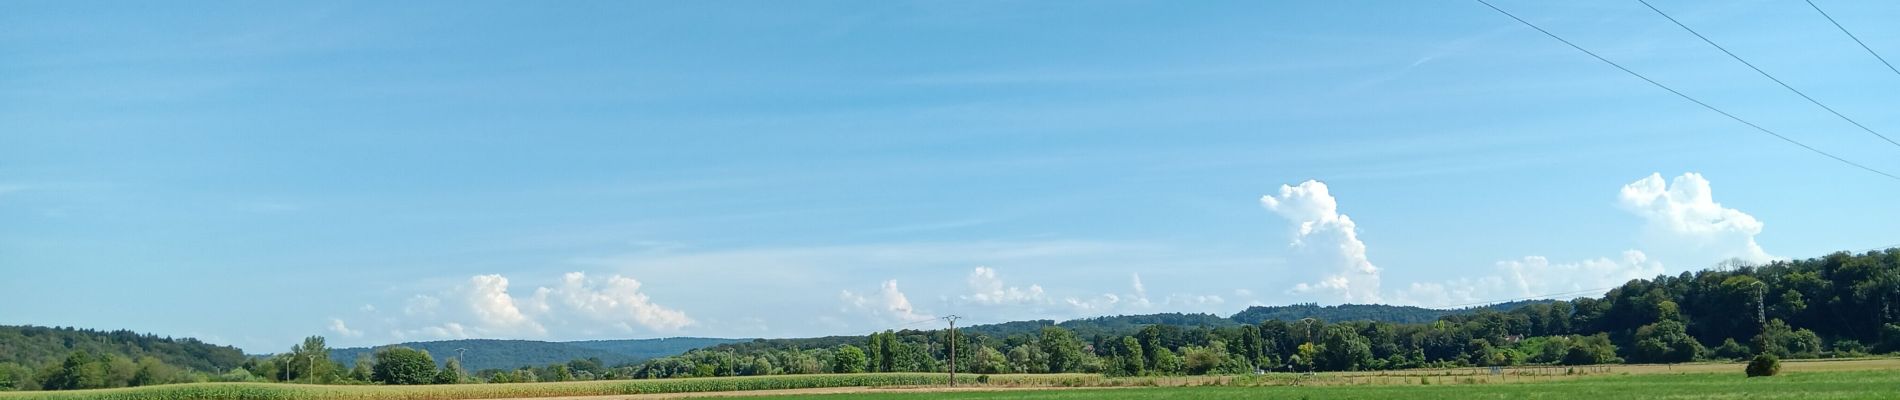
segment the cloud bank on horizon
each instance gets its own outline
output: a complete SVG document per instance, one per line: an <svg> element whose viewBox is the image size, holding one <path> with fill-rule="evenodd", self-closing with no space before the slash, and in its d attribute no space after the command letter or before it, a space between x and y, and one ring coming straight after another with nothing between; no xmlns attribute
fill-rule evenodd
<svg viewBox="0 0 1900 400"><path fill-rule="evenodd" d="M534 288L526 297L511 293L509 278L499 274L477 275L445 291L429 294L414 294L396 313L382 313L382 309L368 304L360 309L374 328L353 328L343 318L331 318L327 330L347 338L363 337L368 333L378 333L397 341L508 337L513 338L542 338L556 332L594 335L609 332L623 334L639 332L677 332L696 323L682 311L657 304L641 291L642 282L626 276L612 275L603 279L591 278L582 272L571 272L562 276L557 286Z"/></svg>
<svg viewBox="0 0 1900 400"><path fill-rule="evenodd" d="M1326 301L1344 303L1388 301L1392 303L1430 307L1448 307L1508 299L1591 295L1634 279L1654 277L1668 270L1641 249L1630 249L1613 256L1559 263L1537 255L1497 262L1491 274L1463 277L1440 282L1415 282L1389 293L1381 293L1382 270L1372 264L1367 255L1367 244L1357 237L1357 223L1340 211L1339 201L1324 182L1309 180L1296 185L1282 185L1277 195L1262 196L1261 204L1283 218L1296 230L1291 246L1297 252L1313 254L1308 263L1321 274L1315 282L1301 282L1286 290L1290 293L1324 296ZM1620 190L1618 206L1644 220L1644 240L1651 248L1687 247L1701 259L1737 261L1748 264L1760 264L1780 259L1765 252L1755 239L1764 225L1751 215L1715 202L1709 181L1698 173L1688 172L1666 183L1658 172L1626 185Z"/></svg>
<svg viewBox="0 0 1900 400"><path fill-rule="evenodd" d="M1409 282L1393 289L1381 285L1386 270L1373 263L1368 244L1359 237L1360 225L1343 211L1342 202L1325 182L1310 180L1280 187L1276 193L1259 198L1260 205L1285 221L1291 232L1289 266L1277 272L1297 282L1288 287L1269 288L1306 301L1325 303L1384 303L1433 307L1459 306L1504 299L1586 296L1634 279L1653 277L1670 270L1643 249L1628 249L1613 255L1573 261L1554 261L1539 255L1497 261L1488 272L1438 281ZM498 274L475 275L445 291L413 295L395 312L380 314L375 306L364 306L366 328L340 318L330 318L327 330L348 339L382 335L399 341L488 337L539 338L610 334L681 334L702 324L685 311L662 305L644 292L641 280L617 274L595 279L582 272L569 272L554 285L517 292L510 289L510 279ZM1755 240L1764 224L1753 216L1715 201L1709 181L1698 173L1686 173L1666 182L1659 172L1622 186L1616 206L1641 219L1644 248L1689 248L1700 259L1762 263L1780 259L1767 253ZM1158 312L1228 304L1230 298L1259 304L1252 288L1240 288L1225 296L1214 293L1175 293L1153 298L1140 273L1129 273L1126 289L1066 295L1056 293L1090 292L1085 287L1054 288L1039 282L1011 282L1000 267L975 266L965 275L961 287L945 286L959 294L942 296L944 306L993 310L1015 309L1042 318L1095 316L1122 313ZM834 313L816 313L816 318L839 330L920 324L942 315L917 304L894 277L877 282L870 290L839 289Z"/></svg>

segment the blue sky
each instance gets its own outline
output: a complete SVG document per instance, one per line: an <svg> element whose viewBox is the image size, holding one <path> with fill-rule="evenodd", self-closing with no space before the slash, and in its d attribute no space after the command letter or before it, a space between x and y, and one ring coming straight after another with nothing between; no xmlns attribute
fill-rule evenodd
<svg viewBox="0 0 1900 400"><path fill-rule="evenodd" d="M0 23L0 233L0 323L125 328L276 351L311 333L345 346L458 337L550 339L858 334L951 313L975 322L1177 311L1228 314L1252 304L1375 302L1439 306L1588 291L1632 278L1697 269L1734 257L1758 261L1900 244L1900 183L1797 149L1646 85L1472 2L877 2L378 2L10 3ZM1508 0L1498 4L1627 66L1794 138L1879 169L1900 170L1900 151L1786 92L1632 1L1565 4ZM1770 72L1875 129L1900 134L1900 80L1800 1L1655 3ZM1825 1L1820 3L1882 54L1900 58L1900 9L1880 2Z"/></svg>

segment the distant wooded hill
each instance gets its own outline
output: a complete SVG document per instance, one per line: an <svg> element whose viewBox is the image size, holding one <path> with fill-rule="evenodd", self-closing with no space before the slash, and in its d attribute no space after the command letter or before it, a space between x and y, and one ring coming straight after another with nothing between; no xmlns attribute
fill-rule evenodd
<svg viewBox="0 0 1900 400"><path fill-rule="evenodd" d="M1308 318L1313 318L1327 322L1369 321L1408 324L1434 322L1446 316L1476 313L1481 310L1509 311L1535 304L1549 303L1554 300L1524 300L1470 308L1450 309L1436 309L1407 306L1344 304L1335 306L1321 306L1311 303L1282 306L1258 306L1250 307L1230 317L1232 321L1243 324L1257 324L1269 320L1292 322Z"/></svg>
<svg viewBox="0 0 1900 400"><path fill-rule="evenodd" d="M787 339L747 339L681 338L560 342L475 339L403 343L397 344L430 352L439 364L456 355L456 349L467 349L462 365L470 371L538 366L592 358L608 366L678 355L694 349L709 348L737 350L799 348L826 348L863 342L862 335ZM1330 322L1365 321L1404 323L1427 323L1445 316L1468 314L1484 309L1506 311L1549 301L1523 301L1468 309L1446 310L1403 306L1363 305L1320 306L1311 304L1249 308L1228 318L1210 314L1171 313L1097 317L1065 321L1035 320L971 326L961 331L999 337L1036 333L1046 326L1059 326L1075 332L1080 338L1128 336L1151 324L1188 328L1224 328L1255 324L1267 320L1296 321L1308 317ZM131 359L153 356L171 365L215 373L241 366L248 357L235 347L215 345L190 338L169 338L123 330L114 331L28 326L0 326L0 361L35 367L57 362L76 350L96 355L119 355ZM370 353L368 348L332 349L331 358L351 366L357 357Z"/></svg>
<svg viewBox="0 0 1900 400"><path fill-rule="evenodd" d="M205 372L222 372L241 365L247 358L239 348L209 344L192 338L174 338L138 333L126 330L104 331L66 327L6 326L0 325L0 363L13 363L28 366L38 366L59 362L75 351L82 351L95 356L118 355L130 359L154 357L170 365Z"/></svg>
<svg viewBox="0 0 1900 400"><path fill-rule="evenodd" d="M1474 314L1482 310L1509 311L1531 305L1548 303L1553 300L1526 300L1462 309L1435 309L1407 306L1349 304L1332 306L1321 306L1309 303L1284 306L1260 306L1250 307L1230 317L1223 317L1213 314L1167 313L1095 317L1058 322L1054 320L1032 320L976 325L958 329L963 332L1001 338L1025 334L1037 335L1044 327L1055 326L1069 330L1082 338L1128 336L1151 324L1184 328L1223 328L1258 324L1267 320L1296 321L1311 317L1329 323L1363 321L1409 324L1432 322L1446 316ZM743 352L751 350L803 348L827 348L845 344L862 344L863 336L832 336L811 338L764 339L713 346L713 350L731 350ZM919 327L920 330L941 329L937 327Z"/></svg>
<svg viewBox="0 0 1900 400"><path fill-rule="evenodd" d="M599 359L602 365L614 365L638 362L654 358L676 355L695 349L722 344L748 341L750 339L682 338L561 342L475 339L403 343L394 345L428 351L440 365L456 355L458 349L464 349L462 364L469 372L490 369L513 369L525 366L540 366L555 363L564 363L578 359ZM371 348L344 348L331 350L331 359L351 366L357 357L370 354Z"/></svg>

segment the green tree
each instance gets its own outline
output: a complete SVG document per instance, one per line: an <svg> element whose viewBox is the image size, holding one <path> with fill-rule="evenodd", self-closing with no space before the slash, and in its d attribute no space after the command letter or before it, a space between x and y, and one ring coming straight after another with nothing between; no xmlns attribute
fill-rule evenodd
<svg viewBox="0 0 1900 400"><path fill-rule="evenodd" d="M372 368L372 381L385 384L406 385L426 384L434 381L436 370L433 358L425 351L399 346L380 349L375 355L375 362Z"/></svg>
<svg viewBox="0 0 1900 400"><path fill-rule="evenodd" d="M1121 368L1124 374L1131 376L1138 376L1146 373L1146 357L1138 340L1132 336L1125 336L1121 340L1123 355Z"/></svg>
<svg viewBox="0 0 1900 400"><path fill-rule="evenodd" d="M866 371L867 357L863 350L855 346L849 345L841 345L834 353L834 358L832 364L832 372L837 373L859 373Z"/></svg>
<svg viewBox="0 0 1900 400"><path fill-rule="evenodd" d="M459 359L455 358L449 358L435 376L433 382L437 384L455 384L462 383L467 379L466 374Z"/></svg>
<svg viewBox="0 0 1900 400"><path fill-rule="evenodd" d="M1054 373L1077 372L1083 360L1083 342L1067 329L1056 327L1047 327L1042 330L1039 342L1043 350L1048 356L1049 367L1048 372Z"/></svg>
<svg viewBox="0 0 1900 400"><path fill-rule="evenodd" d="M896 333L889 331L874 333L870 336L868 345L865 349L869 364L867 370L875 372L895 372L898 368L898 362L901 343L897 340Z"/></svg>
<svg viewBox="0 0 1900 400"><path fill-rule="evenodd" d="M1320 368L1335 371L1354 371L1370 365L1373 359L1370 346L1366 339L1349 327L1342 325L1333 325L1325 328L1322 332L1322 349L1319 353L1316 362Z"/></svg>
<svg viewBox="0 0 1900 400"><path fill-rule="evenodd" d="M1013 347L1007 354L1008 359L1011 370L1016 373L1047 373L1049 365L1047 353L1043 352L1041 346L1032 342Z"/></svg>
<svg viewBox="0 0 1900 400"><path fill-rule="evenodd" d="M1312 373L1319 364L1317 360L1323 350L1321 346L1310 342L1299 344L1296 354L1293 358L1293 363L1301 370Z"/></svg>
<svg viewBox="0 0 1900 400"><path fill-rule="evenodd" d="M978 348L975 352L975 367L973 372L984 374L998 374L1010 372L1007 357L1001 352L989 346L985 345Z"/></svg>
<svg viewBox="0 0 1900 400"><path fill-rule="evenodd" d="M1182 348L1183 368L1186 373L1194 375L1202 375L1223 370L1229 366L1231 356L1224 347L1224 343L1216 341L1207 346L1191 346Z"/></svg>
<svg viewBox="0 0 1900 400"><path fill-rule="evenodd" d="M321 336L309 336L299 344L293 346L290 352L289 367L291 380L295 381L313 383L321 383L330 382L333 373L331 369L333 365L329 357L330 350L327 346L325 338Z"/></svg>
<svg viewBox="0 0 1900 400"><path fill-rule="evenodd" d="M0 391L21 390L34 390L40 388L34 378L32 369L20 364L11 362L0 362Z"/></svg>
<svg viewBox="0 0 1900 400"><path fill-rule="evenodd" d="M350 379L359 382L371 382L373 373L372 367L372 363L369 357L364 357L358 356L354 362L354 366L351 370Z"/></svg>
<svg viewBox="0 0 1900 400"><path fill-rule="evenodd" d="M1155 350L1155 364L1153 369L1156 374L1161 375L1180 375L1184 370L1184 365L1183 360L1172 351L1164 347Z"/></svg>
<svg viewBox="0 0 1900 400"><path fill-rule="evenodd" d="M155 357L142 357L137 362L136 370L129 386L146 386L173 383L178 379L179 372L174 368L164 363Z"/></svg>
<svg viewBox="0 0 1900 400"><path fill-rule="evenodd" d="M1623 361L1616 356L1616 346L1611 343L1607 335L1602 333L1590 336L1572 336L1568 341L1570 345L1567 353L1561 363L1565 365L1587 365L1617 363Z"/></svg>
<svg viewBox="0 0 1900 400"><path fill-rule="evenodd" d="M1733 360L1740 360L1748 358L1750 354L1748 348L1738 343L1732 338L1726 338L1722 344L1712 350L1714 356L1722 359Z"/></svg>
<svg viewBox="0 0 1900 400"><path fill-rule="evenodd" d="M1638 329L1635 336L1636 344L1634 355L1637 361L1652 363L1678 363L1695 361L1704 350L1702 345L1693 337L1687 334L1686 325L1674 320L1666 320L1647 325Z"/></svg>

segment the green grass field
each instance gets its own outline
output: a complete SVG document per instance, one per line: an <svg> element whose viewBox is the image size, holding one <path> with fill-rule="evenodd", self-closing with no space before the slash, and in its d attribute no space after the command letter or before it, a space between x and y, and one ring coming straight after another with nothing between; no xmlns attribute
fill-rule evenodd
<svg viewBox="0 0 1900 400"><path fill-rule="evenodd" d="M878 389L824 390L835 393L751 397L769 399L1137 399L1519 399L1900 399L1900 358L1787 362L1782 376L1744 379L1739 363L1606 366L1577 369L1559 367L1506 369L1502 375L1480 368L1470 368L1317 374L1274 374L1265 376L1108 378L1084 374L990 376L989 385L972 385L976 377L961 373L957 379L965 385L991 389L1014 387L1031 390L959 392L941 392L947 375L918 373L778 376L544 383L399 386L334 386L255 383L188 384L104 390L0 393L0 400L179 400L188 399L437 400L526 398L681 393L738 392L768 390L869 387ZM1035 390L1035 388L1104 387L1075 390Z"/></svg>
<svg viewBox="0 0 1900 400"><path fill-rule="evenodd" d="M1458 385L1370 385L1346 386L1174 387L1113 389L938 393L886 393L756 397L760 399L828 400L983 399L1055 400L1060 399L1338 399L1344 400L1403 399L1536 399L1561 400L1664 399L1900 399L1900 374L1895 371L1797 372L1775 377L1747 379L1739 373L1716 374L1706 373L1638 375L1593 377L1563 381Z"/></svg>

